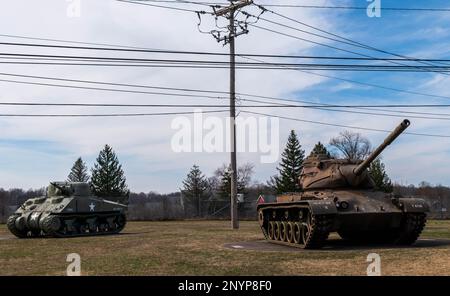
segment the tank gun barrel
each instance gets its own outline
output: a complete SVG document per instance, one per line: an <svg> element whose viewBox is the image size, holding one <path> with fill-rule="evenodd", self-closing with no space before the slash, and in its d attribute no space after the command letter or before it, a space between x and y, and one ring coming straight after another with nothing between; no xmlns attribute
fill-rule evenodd
<svg viewBox="0 0 450 296"><path fill-rule="evenodd" d="M354 169L354 174L358 176L359 175L365 170L369 167L369 166L381 153L385 148L389 145L410 125L410 121L408 119L404 119L388 136L381 145L376 148L365 160Z"/></svg>
<svg viewBox="0 0 450 296"><path fill-rule="evenodd" d="M64 188L56 183L57 182L50 182L50 184L54 186L56 188L62 191L64 190Z"/></svg>

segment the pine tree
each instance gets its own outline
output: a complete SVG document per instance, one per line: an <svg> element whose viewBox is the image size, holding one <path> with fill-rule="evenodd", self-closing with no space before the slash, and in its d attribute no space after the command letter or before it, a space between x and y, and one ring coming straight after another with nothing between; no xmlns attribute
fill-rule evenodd
<svg viewBox="0 0 450 296"><path fill-rule="evenodd" d="M226 200L230 199L231 193L231 178L230 167L227 167L222 171L221 172L219 184L219 188L218 191L221 198Z"/></svg>
<svg viewBox="0 0 450 296"><path fill-rule="evenodd" d="M209 188L207 180L197 165L193 165L185 180L183 182L183 189L181 189L182 194L184 199L190 204L194 206L197 210L197 215L200 216L201 214L201 208L202 210L201 204L202 200L206 198Z"/></svg>
<svg viewBox="0 0 450 296"><path fill-rule="evenodd" d="M272 181L274 188L278 193L291 192L296 192L301 190L298 179L300 175L303 166L304 154L304 150L301 149L301 146L294 130L292 130L289 136L287 144L285 149L282 154L282 158L278 168L279 175L274 177Z"/></svg>
<svg viewBox="0 0 450 296"><path fill-rule="evenodd" d="M123 170L114 151L109 145L105 145L104 149L100 152L93 169L92 168L91 187L96 195L102 197L116 197L118 201L123 203L128 201L129 192Z"/></svg>
<svg viewBox="0 0 450 296"><path fill-rule="evenodd" d="M375 184L375 189L380 190L386 192L392 192L393 190L393 185L385 170L385 166L382 162L380 158L377 158L376 160L372 162L369 168L369 173L373 180Z"/></svg>
<svg viewBox="0 0 450 296"><path fill-rule="evenodd" d="M319 141L314 147L310 154L311 155L316 155L321 154L325 155L330 158L332 157L324 145Z"/></svg>
<svg viewBox="0 0 450 296"><path fill-rule="evenodd" d="M89 176L87 172L87 168L81 157L79 157L74 164L68 177L67 181L70 182L88 182L89 180Z"/></svg>

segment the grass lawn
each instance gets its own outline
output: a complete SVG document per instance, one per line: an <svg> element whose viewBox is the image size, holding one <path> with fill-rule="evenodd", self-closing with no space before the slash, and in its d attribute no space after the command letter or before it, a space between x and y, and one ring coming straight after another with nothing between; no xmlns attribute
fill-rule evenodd
<svg viewBox="0 0 450 296"><path fill-rule="evenodd" d="M256 241L264 239L256 221L242 221L238 231L230 230L228 221L172 221L168 222L130 222L121 235L62 239L13 239L5 225L0 225L0 275L64 275L68 264L65 259L69 253L77 253L81 255L82 275L365 275L367 266L366 258L369 253L375 252L381 255L382 275L450 275L450 242L442 239L450 239L450 221L429 221L421 238L426 238L431 244L405 248L383 247L344 247L336 246L322 250L307 251L288 248L270 251L225 248L223 244L235 242ZM331 238L338 238L333 234Z"/></svg>

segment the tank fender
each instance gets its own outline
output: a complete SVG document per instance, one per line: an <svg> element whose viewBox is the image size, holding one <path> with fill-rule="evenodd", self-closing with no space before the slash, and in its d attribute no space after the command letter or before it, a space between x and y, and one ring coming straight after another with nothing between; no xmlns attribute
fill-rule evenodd
<svg viewBox="0 0 450 296"><path fill-rule="evenodd" d="M309 200L307 201L313 214L317 215L328 214L337 214L337 209L335 203L331 200Z"/></svg>
<svg viewBox="0 0 450 296"><path fill-rule="evenodd" d="M402 208L404 212L412 212L410 213L419 212L429 212L429 206L424 199L416 198L400 198L399 200L399 204L401 208Z"/></svg>

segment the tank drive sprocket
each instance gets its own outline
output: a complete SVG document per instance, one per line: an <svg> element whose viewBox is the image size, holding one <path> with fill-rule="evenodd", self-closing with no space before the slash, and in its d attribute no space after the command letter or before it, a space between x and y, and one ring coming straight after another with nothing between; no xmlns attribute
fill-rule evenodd
<svg viewBox="0 0 450 296"><path fill-rule="evenodd" d="M426 222L426 213L407 213L404 217L398 238L395 240L395 244L400 245L411 245L417 240L425 226Z"/></svg>

